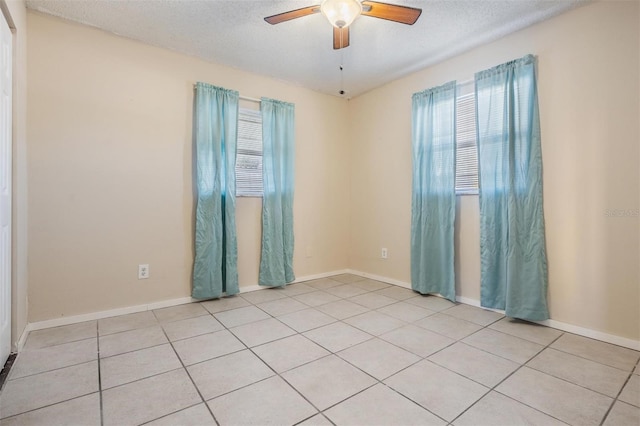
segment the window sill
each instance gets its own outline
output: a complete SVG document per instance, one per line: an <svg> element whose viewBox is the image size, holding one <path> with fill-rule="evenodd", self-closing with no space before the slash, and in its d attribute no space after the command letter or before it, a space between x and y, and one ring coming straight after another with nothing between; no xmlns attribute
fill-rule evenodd
<svg viewBox="0 0 640 426"><path fill-rule="evenodd" d="M475 195L479 195L479 190L475 189L477 190L464 190L456 191L456 196L460 196Z"/></svg>
<svg viewBox="0 0 640 426"><path fill-rule="evenodd" d="M263 198L263 195L247 194L236 194L236 198Z"/></svg>

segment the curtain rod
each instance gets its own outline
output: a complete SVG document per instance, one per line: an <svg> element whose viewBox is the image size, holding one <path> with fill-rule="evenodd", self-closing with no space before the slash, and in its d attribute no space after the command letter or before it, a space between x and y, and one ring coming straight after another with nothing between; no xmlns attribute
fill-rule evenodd
<svg viewBox="0 0 640 426"><path fill-rule="evenodd" d="M249 97L244 96L240 95L239 98L240 99L242 100L254 102L261 103L261 99L260 99Z"/></svg>
<svg viewBox="0 0 640 426"><path fill-rule="evenodd" d="M250 97L240 95L239 98L240 99L242 100L254 102L261 103L261 99ZM195 89L197 85L195 84L193 85L194 89Z"/></svg>

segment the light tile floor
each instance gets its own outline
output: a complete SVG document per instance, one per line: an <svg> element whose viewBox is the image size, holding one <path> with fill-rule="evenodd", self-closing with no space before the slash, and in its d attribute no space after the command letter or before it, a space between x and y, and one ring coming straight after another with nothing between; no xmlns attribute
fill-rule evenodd
<svg viewBox="0 0 640 426"><path fill-rule="evenodd" d="M346 274L339 276L213 300L32 332L12 369L0 397L0 424L4 425L270 425L518 425L640 425L640 352L528 323L512 320L496 313L434 297L426 297L402 288Z"/></svg>

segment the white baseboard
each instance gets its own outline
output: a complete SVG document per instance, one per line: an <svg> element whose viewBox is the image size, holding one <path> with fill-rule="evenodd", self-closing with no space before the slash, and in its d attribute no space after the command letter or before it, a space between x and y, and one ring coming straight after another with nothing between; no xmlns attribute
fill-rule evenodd
<svg viewBox="0 0 640 426"><path fill-rule="evenodd" d="M411 284L409 283L394 279L377 275L349 269L347 272L356 275L364 277L370 279L390 284L409 289L411 289Z"/></svg>
<svg viewBox="0 0 640 426"><path fill-rule="evenodd" d="M301 277L297 278L289 284L299 283L307 281L325 278L336 275L344 274L350 271L347 269L343 269L317 274L312 275L308 275ZM267 288L271 288L269 286L254 285L250 286L245 286L240 288L240 293L250 292Z"/></svg>
<svg viewBox="0 0 640 426"><path fill-rule="evenodd" d="M347 273L350 271L346 269L329 272L305 276L297 278L290 284L299 283L307 281L325 278L336 275ZM240 287L240 293L244 293L270 288L269 286L252 285L250 286L246 286Z"/></svg>
<svg viewBox="0 0 640 426"><path fill-rule="evenodd" d="M182 298L172 299L168 300L150 303L146 305L147 310L152 310L164 308L184 304L191 303L197 301L197 300L190 297L184 297Z"/></svg>
<svg viewBox="0 0 640 426"><path fill-rule="evenodd" d="M17 352L20 352L24 346L29 333L32 331L73 324L116 316L141 312L169 307L194 302L198 300L190 297L178 298L138 305L90 313L28 323L19 340L16 345ZM347 273L346 269L305 276L297 278L294 283L329 277L330 276ZM240 293L245 293L268 288L264 286L253 285L240 287Z"/></svg>
<svg viewBox="0 0 640 426"><path fill-rule="evenodd" d="M605 342L624 347L640 351L640 341L627 338L562 322L556 320L550 319L543 321L535 321L535 323L582 336ZM402 281L354 270L348 270L349 273L372 279L405 288L411 288L411 284ZM465 304L477 307L481 307L479 300L474 299L461 296L456 296L456 301ZM504 314L504 310L500 310L487 308L482 308L488 310Z"/></svg>
<svg viewBox="0 0 640 426"><path fill-rule="evenodd" d="M16 343L15 344L15 351L18 352L22 351L23 348L25 344L29 333L29 329L28 324L27 324L20 337Z"/></svg>
<svg viewBox="0 0 640 426"><path fill-rule="evenodd" d="M36 322L28 323L16 345L18 353L22 350L27 339L29 332L54 327L101 319L121 315L134 313L174 306L197 301L188 296L180 298L121 308ZM622 337L550 319L536 323L571 333L640 351L640 341ZM305 276L297 278L294 283L330 277L330 276L348 273L383 282L400 287L411 289L410 283L390 278L349 269L343 269L329 272ZM480 307L480 301L462 296L457 296L456 301L473 306ZM260 285L240 286L240 294L268 288ZM503 314L505 311L489 309Z"/></svg>
<svg viewBox="0 0 640 426"><path fill-rule="evenodd" d="M482 307L479 300L474 299L460 296L456 296L456 301L460 302L461 303L491 311L499 313L504 315L505 311L503 310L484 307Z"/></svg>
<svg viewBox="0 0 640 426"><path fill-rule="evenodd" d="M621 346L640 351L640 341L635 340L598 331L550 319L543 321L536 322L536 323L568 332L590 338Z"/></svg>
<svg viewBox="0 0 640 426"><path fill-rule="evenodd" d="M257 285L252 285L250 286L243 286L239 288L239 294L251 292L263 289L268 288L268 287ZM225 295L226 297L226 292Z"/></svg>
<svg viewBox="0 0 640 426"><path fill-rule="evenodd" d="M58 318L30 323L26 326L28 331L32 331L49 328L67 325L116 316L141 312L188 303L196 300L188 297L174 299L127 307L95 312L84 314Z"/></svg>
<svg viewBox="0 0 640 426"><path fill-rule="evenodd" d="M551 319L547 320L541 321L530 321L538 324L579 335L590 338L625 347L636 350L640 350L640 341L635 340L622 337L578 326ZM462 297L458 297L455 299L462 303L481 308L479 300ZM504 314L506 311L496 309L482 308Z"/></svg>
<svg viewBox="0 0 640 426"><path fill-rule="evenodd" d="M294 282L294 283L298 283L312 280L326 278L332 276L348 273L349 273L350 269L344 269L340 270L337 270L329 272L311 275L308 275L303 277L297 278Z"/></svg>

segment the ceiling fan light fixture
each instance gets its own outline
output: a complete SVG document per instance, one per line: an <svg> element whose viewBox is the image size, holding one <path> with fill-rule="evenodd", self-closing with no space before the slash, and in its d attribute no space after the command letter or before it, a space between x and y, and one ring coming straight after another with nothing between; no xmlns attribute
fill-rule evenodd
<svg viewBox="0 0 640 426"><path fill-rule="evenodd" d="M356 0L324 0L320 7L322 13L335 28L344 28L349 26L362 12L362 5L360 1Z"/></svg>

